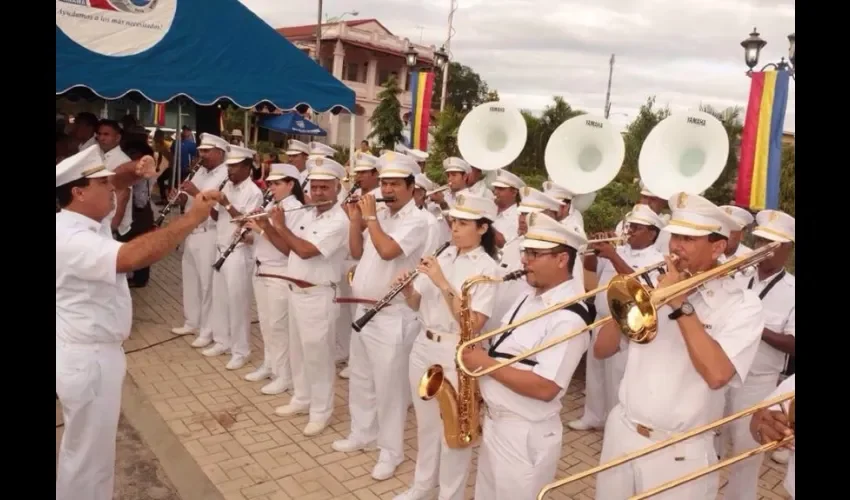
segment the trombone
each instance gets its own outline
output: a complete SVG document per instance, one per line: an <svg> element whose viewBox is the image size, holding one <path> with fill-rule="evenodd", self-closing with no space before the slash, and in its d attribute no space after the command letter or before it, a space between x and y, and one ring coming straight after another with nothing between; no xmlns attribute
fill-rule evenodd
<svg viewBox="0 0 850 500"><path fill-rule="evenodd" d="M553 305L493 331L488 332L461 344L458 348L456 355L458 366L466 375L476 377L484 376L496 370L528 358L614 320L619 326L624 335L636 343L643 344L651 342L656 337L658 321L657 310L676 297L688 293L711 280L732 275L743 268L753 266L770 257L781 243L774 242L757 249L751 253L732 259L709 270L660 289L650 290L638 281L637 277L664 266L667 262L661 262L638 270L628 275L616 275L607 286L597 288L576 297ZM553 339L535 348L481 370L471 370L463 364L462 353L464 349L568 306L594 296L605 290L611 315L604 317L585 327Z"/></svg>
<svg viewBox="0 0 850 500"><path fill-rule="evenodd" d="M687 440L695 436L715 429L735 420L752 415L758 411L778 405L786 415L791 428L795 430L795 392L793 391L781 395L705 425L651 445L577 474L553 482L543 487L537 496L537 500L543 500L550 491L560 487L610 469L657 451ZM643 500L694 480L728 466L759 454L767 452L790 443L795 439L795 433L780 440L768 443L741 453L676 479L669 481L650 490L631 497L627 500ZM782 403L791 400L787 414Z"/></svg>

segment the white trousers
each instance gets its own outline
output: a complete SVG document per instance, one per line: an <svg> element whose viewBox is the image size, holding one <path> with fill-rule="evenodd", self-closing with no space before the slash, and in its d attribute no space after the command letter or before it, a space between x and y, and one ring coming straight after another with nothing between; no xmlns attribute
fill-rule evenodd
<svg viewBox="0 0 850 500"><path fill-rule="evenodd" d="M554 480L560 458L563 434L563 428L559 414L544 421L532 422L512 416L487 415L484 420L483 437L479 455L474 497L478 499L497 500L534 500L544 485Z"/></svg>
<svg viewBox="0 0 850 500"><path fill-rule="evenodd" d="M112 500L113 496L117 430L121 407L121 398L123 382L126 371L126 359L120 343L106 344L67 344L56 340L56 392L62 404L64 431L60 446L56 486L56 500Z"/></svg>
<svg viewBox="0 0 850 500"><path fill-rule="evenodd" d="M717 462L712 436L707 433L608 470L599 474L596 481L596 500L625 499ZM606 423L600 463L604 463L668 438L673 434L655 431L650 439L638 433L634 424L627 419L622 406L618 404L610 413ZM718 492L718 473L713 473L652 497L659 500L715 500Z"/></svg>
<svg viewBox="0 0 850 500"><path fill-rule="evenodd" d="M774 374L760 375L749 374L743 386L726 390L725 416L745 409L761 402L777 388L779 373ZM757 497L758 480L761 466L764 458L764 454L760 454L737 463L729 467L728 483L724 491L724 499L729 500L751 500ZM732 453L736 455L760 445L753 440L749 430L749 418L742 418L725 425L721 432L724 437L721 442L725 444L729 439L732 446Z"/></svg>
<svg viewBox="0 0 850 500"><path fill-rule="evenodd" d="M195 329L200 329L200 338L212 339L213 276L215 272L212 267L217 257L216 242L216 233L212 230L191 234L185 239L182 257L182 282L183 300L185 321L184 326Z"/></svg>
<svg viewBox="0 0 850 500"><path fill-rule="evenodd" d="M395 464L401 463L404 458L404 429L410 397L407 379L411 337L405 334L410 328L405 325L415 324L412 311L403 305L392 305L381 311L358 333L352 331L350 345L349 407L351 416L351 433L349 438L360 443L369 443L376 440L381 452L379 461ZM359 305L355 317L360 317L368 308Z"/></svg>
<svg viewBox="0 0 850 500"><path fill-rule="evenodd" d="M338 318L334 326L336 336L334 357L335 361L340 361L347 360L349 356L351 332L351 325L356 307L352 304L339 304L339 313ZM341 297L351 297L353 293L345 275L342 280L337 286L337 295Z"/></svg>
<svg viewBox="0 0 850 500"><path fill-rule="evenodd" d="M605 383L606 367L605 369L606 360L601 360L593 356L592 348L588 350L585 361L586 370L585 377L585 399L584 412L581 420L585 423L594 427L602 427L605 421L607 415L606 408L606 390ZM598 328L593 333L592 346L598 335Z"/></svg>
<svg viewBox="0 0 850 500"><path fill-rule="evenodd" d="M335 327L339 312L339 305L333 302L334 290L327 286L318 286L302 289L290 284L291 293L289 302L290 358L294 389L291 404L302 405L309 405L310 422L325 423L331 416L334 405L334 384L336 375L334 359L335 339Z"/></svg>
<svg viewBox="0 0 850 500"><path fill-rule="evenodd" d="M264 353L263 364L269 368L275 377L280 377L287 382L292 380L290 361L289 304L290 291L288 282L282 279L255 276L253 278L253 288L257 307L259 323L264 345ZM267 265L259 266L259 273L284 276L287 268Z"/></svg>
<svg viewBox="0 0 850 500"><path fill-rule="evenodd" d="M416 416L418 449L415 468L414 485L417 489L428 490L439 487L438 500L463 500L473 451L473 447L454 449L449 448L445 441L439 404L436 398L429 401L422 400L418 394L419 380L431 365L438 364L444 368L446 378L457 391L458 379L455 363L457 336L448 336L450 340L442 338L440 343L426 338L424 328L413 345L409 360L409 379L413 404Z"/></svg>
<svg viewBox="0 0 850 500"><path fill-rule="evenodd" d="M231 350L234 356L248 356L251 350L250 343L252 288L252 279L253 263L250 248L243 246L239 246L227 258L219 271L214 273L213 282L213 294L215 321L213 325L213 337L216 342Z"/></svg>

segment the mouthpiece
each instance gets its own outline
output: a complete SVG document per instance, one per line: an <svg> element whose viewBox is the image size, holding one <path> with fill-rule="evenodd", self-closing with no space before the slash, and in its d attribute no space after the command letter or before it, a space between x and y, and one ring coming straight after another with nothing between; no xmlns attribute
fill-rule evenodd
<svg viewBox="0 0 850 500"><path fill-rule="evenodd" d="M529 271L522 269L507 273L502 279L503 282L515 280L520 278L526 275Z"/></svg>

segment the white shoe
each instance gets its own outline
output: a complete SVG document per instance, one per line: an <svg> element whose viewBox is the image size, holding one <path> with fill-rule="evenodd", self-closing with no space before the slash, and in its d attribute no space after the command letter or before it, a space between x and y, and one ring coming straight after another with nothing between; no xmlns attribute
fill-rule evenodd
<svg viewBox="0 0 850 500"><path fill-rule="evenodd" d="M264 364L256 370L248 374L244 377L246 381L257 382L268 378L272 378L272 370Z"/></svg>
<svg viewBox="0 0 850 500"><path fill-rule="evenodd" d="M572 421L567 424L571 429L579 431L586 431L591 430L599 428L587 423L580 419Z"/></svg>
<svg viewBox="0 0 850 500"><path fill-rule="evenodd" d="M279 377L271 382L263 386L260 390L261 393L267 395L275 395L283 393L290 388L291 384Z"/></svg>
<svg viewBox="0 0 850 500"><path fill-rule="evenodd" d="M346 366L344 369L339 372L338 376L341 378L345 379L349 379L350 375L350 367Z"/></svg>
<svg viewBox="0 0 850 500"><path fill-rule="evenodd" d="M247 362L248 356L243 356L233 355L230 360L226 365L226 369L231 370L237 370L243 367Z"/></svg>
<svg viewBox="0 0 850 500"><path fill-rule="evenodd" d="M202 351L203 356L213 357L225 354L230 350L222 344L216 343L211 347Z"/></svg>
<svg viewBox="0 0 850 500"><path fill-rule="evenodd" d="M776 450L771 456L771 459L775 462L782 464L787 464L790 458L790 451L786 449Z"/></svg>
<svg viewBox="0 0 850 500"><path fill-rule="evenodd" d="M193 328L185 326L177 327L171 329L171 333L178 335L187 335L194 334L198 333L198 329Z"/></svg>
<svg viewBox="0 0 850 500"><path fill-rule="evenodd" d="M393 500L425 500L431 497L433 493L433 489L424 489L413 486L412 488L399 495L393 497Z"/></svg>
<svg viewBox="0 0 850 500"><path fill-rule="evenodd" d="M192 347L201 348L206 347L213 342L211 338L197 337L191 344Z"/></svg>
<svg viewBox="0 0 850 500"><path fill-rule="evenodd" d="M379 461L375 466L371 474L372 478L378 481L386 480L393 477L396 469L398 465L394 465L387 462Z"/></svg>
<svg viewBox="0 0 850 500"><path fill-rule="evenodd" d="M303 430L303 435L308 436L315 436L320 434L327 426L327 422L309 422Z"/></svg>
<svg viewBox="0 0 850 500"><path fill-rule="evenodd" d="M299 405L290 403L286 405L278 407L274 410L275 414L282 417L309 414L309 405Z"/></svg>
<svg viewBox="0 0 850 500"><path fill-rule="evenodd" d="M375 443L361 443L350 439L336 440L332 444L332 449L339 452L347 453L351 453L359 451L369 451L375 449Z"/></svg>

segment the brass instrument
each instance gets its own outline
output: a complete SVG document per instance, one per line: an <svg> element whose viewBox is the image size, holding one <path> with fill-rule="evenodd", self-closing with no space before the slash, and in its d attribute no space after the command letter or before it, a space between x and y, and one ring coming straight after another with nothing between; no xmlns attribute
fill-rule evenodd
<svg viewBox="0 0 850 500"><path fill-rule="evenodd" d="M353 282L357 266L355 263L348 271L346 277L347 275L347 280L350 286Z"/></svg>
<svg viewBox="0 0 850 500"><path fill-rule="evenodd" d="M231 220L232 223L240 224L249 221L270 217L271 213L269 212L259 212L259 213L242 216ZM285 213L288 213L304 209L308 209L321 206L325 206L336 202L332 200L325 201L304 205L290 209L285 210Z"/></svg>
<svg viewBox="0 0 850 500"><path fill-rule="evenodd" d="M420 380L418 390L419 397L427 401L436 397L439 404L444 430L444 437L449 448L465 448L475 443L481 435L482 430L480 422L481 406L482 401L477 380L458 371L458 387L456 391L450 381L446 378L444 368L440 365L436 364L429 367ZM471 308L471 291L474 286L485 283L492 284L518 279L526 274L526 270L517 270L499 278L482 275L471 277L463 282L460 292L460 342L462 343L473 337L473 316Z"/></svg>
<svg viewBox="0 0 850 500"><path fill-rule="evenodd" d="M790 400L790 407L787 412L787 416L791 429L795 430L795 392L793 391L781 395L705 425L651 445L569 477L555 481L545 486L537 495L537 500L543 500L550 491L560 487L610 469L689 439L700 434L719 428L737 419L749 416L761 410L766 409ZM795 439L795 434L774 442L765 444L724 460L671 481L632 497L627 500L643 500L716 471L720 469L751 457L788 444ZM779 407L785 412L784 406Z"/></svg>
<svg viewBox="0 0 850 500"><path fill-rule="evenodd" d="M624 234L625 235L613 237L588 240L587 245L605 243L610 243L616 246L619 246L627 243L628 239L628 236ZM596 255L599 253L598 250L588 249L581 252L581 256L588 255Z"/></svg>

